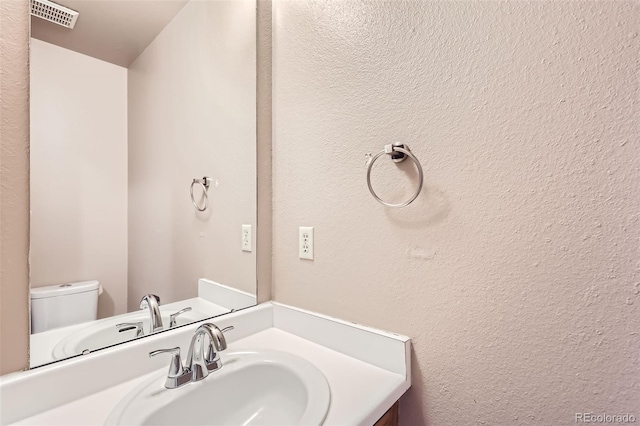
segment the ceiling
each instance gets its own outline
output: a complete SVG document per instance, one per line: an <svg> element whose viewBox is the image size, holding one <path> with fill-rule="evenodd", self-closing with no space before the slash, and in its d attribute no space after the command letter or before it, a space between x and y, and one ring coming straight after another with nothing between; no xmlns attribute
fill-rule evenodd
<svg viewBox="0 0 640 426"><path fill-rule="evenodd" d="M32 37L90 56L125 67L128 67L178 13L188 0L62 0L57 3L80 13L74 29L68 29L45 20L31 16L32 25L31 32Z"/></svg>

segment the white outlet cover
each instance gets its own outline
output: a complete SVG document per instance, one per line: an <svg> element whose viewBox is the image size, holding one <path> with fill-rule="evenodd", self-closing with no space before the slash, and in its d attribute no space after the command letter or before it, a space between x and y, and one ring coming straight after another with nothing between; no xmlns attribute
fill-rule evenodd
<svg viewBox="0 0 640 426"><path fill-rule="evenodd" d="M251 225L246 224L242 224L242 251L249 252L253 251L252 250L252 229Z"/></svg>
<svg viewBox="0 0 640 426"><path fill-rule="evenodd" d="M314 227L299 227L299 258L303 259L314 260Z"/></svg>

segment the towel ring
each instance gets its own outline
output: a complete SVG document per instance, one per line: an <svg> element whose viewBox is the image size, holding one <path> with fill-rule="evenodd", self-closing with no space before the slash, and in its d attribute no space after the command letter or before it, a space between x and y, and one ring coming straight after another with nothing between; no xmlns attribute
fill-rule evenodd
<svg viewBox="0 0 640 426"><path fill-rule="evenodd" d="M383 205L396 208L406 207L416 199L420 193L423 185L423 170L421 164L406 144L395 143L385 145L384 149L377 154L368 161L367 176L367 183L369 190L374 198ZM384 154L390 155L392 160L397 163L404 161L408 157L414 162L419 174L419 182L417 190L411 198L405 202L395 204L384 201L375 193L371 183L371 172L374 162Z"/></svg>
<svg viewBox="0 0 640 426"><path fill-rule="evenodd" d="M208 193L207 191L210 185L211 181L210 177L205 176L201 179L193 179L191 185L190 190L191 200L195 208L199 211L205 211L208 207ZM203 191L204 199L204 206L200 207L195 199L194 194L194 185L198 184L202 187Z"/></svg>

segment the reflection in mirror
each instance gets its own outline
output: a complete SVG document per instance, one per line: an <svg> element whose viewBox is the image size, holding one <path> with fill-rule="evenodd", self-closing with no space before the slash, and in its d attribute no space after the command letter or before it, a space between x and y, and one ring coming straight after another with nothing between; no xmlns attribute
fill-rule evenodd
<svg viewBox="0 0 640 426"><path fill-rule="evenodd" d="M256 0L61 0L63 5L37 0L44 14L65 7L78 14L72 29L32 15L31 64L31 368L249 306L256 303L256 255L252 235L256 235Z"/></svg>

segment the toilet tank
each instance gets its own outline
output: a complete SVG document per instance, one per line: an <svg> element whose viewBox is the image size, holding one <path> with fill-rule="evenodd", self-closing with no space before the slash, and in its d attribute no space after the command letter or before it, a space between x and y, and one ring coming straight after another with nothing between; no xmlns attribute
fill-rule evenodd
<svg viewBox="0 0 640 426"><path fill-rule="evenodd" d="M87 281L32 288L30 292L31 304L31 333L33 334L57 328L76 324L97 319L97 315L99 288L99 281Z"/></svg>

